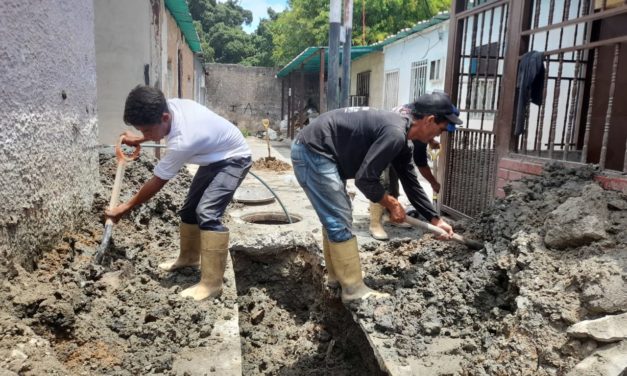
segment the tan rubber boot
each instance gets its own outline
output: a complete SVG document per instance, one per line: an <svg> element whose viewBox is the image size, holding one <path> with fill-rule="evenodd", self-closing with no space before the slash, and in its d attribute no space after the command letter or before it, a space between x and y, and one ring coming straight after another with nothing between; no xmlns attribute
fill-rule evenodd
<svg viewBox="0 0 627 376"><path fill-rule="evenodd" d="M180 228L180 251L178 257L174 260L172 260L159 264L158 267L166 271L174 271L181 268L191 266L198 266L200 263L200 230L197 224L180 223L179 230Z"/></svg>
<svg viewBox="0 0 627 376"><path fill-rule="evenodd" d="M356 238L352 238L344 242L337 243L329 242L330 248L330 254L335 273L342 288L341 298L343 302L361 299L366 299L370 297L379 298L390 296L388 294L378 292L367 287L363 281L362 273Z"/></svg>
<svg viewBox="0 0 627 376"><path fill-rule="evenodd" d="M369 230L371 235L374 239L379 240L385 241L389 239L389 238L382 225L381 220L384 210L383 206L377 203L370 202L370 223Z"/></svg>
<svg viewBox="0 0 627 376"><path fill-rule="evenodd" d="M228 254L229 231L221 232L200 230L201 256L201 279L199 283L182 291L180 295L184 297L191 297L195 300L199 300L218 297L222 290L223 278L225 270Z"/></svg>
<svg viewBox="0 0 627 376"><path fill-rule="evenodd" d="M330 254L330 249L328 237L326 230L323 227L322 231L323 239L323 251L328 275L327 276L327 285L330 287L338 287L339 285L333 266Z"/></svg>

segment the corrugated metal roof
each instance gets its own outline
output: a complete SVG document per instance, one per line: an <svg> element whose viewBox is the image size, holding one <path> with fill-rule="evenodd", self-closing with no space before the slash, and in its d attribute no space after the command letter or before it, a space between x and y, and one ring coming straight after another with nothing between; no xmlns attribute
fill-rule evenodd
<svg viewBox="0 0 627 376"><path fill-rule="evenodd" d="M165 6L173 16L178 26L181 30L190 49L195 53L201 53L202 51L199 38L194 26L193 21L186 0L165 0Z"/></svg>
<svg viewBox="0 0 627 376"><path fill-rule="evenodd" d="M442 12L435 16L430 19L418 22L415 26L411 28L407 28L402 30L396 34L389 36L383 41L372 44L371 46L379 46L383 47L406 37L414 34L419 33L431 27L439 24L446 21L450 18L450 14L447 12Z"/></svg>
<svg viewBox="0 0 627 376"><path fill-rule="evenodd" d="M277 77L281 78L286 76L293 71L299 70L301 65L304 63L304 68L305 72L318 72L320 69L320 59L318 55L322 48L325 52L325 66L328 66L328 47L308 47L277 73ZM355 60L360 57L375 51L380 51L383 47L360 46L356 46L351 48L351 60ZM342 58L342 52L340 49L340 61Z"/></svg>
<svg viewBox="0 0 627 376"><path fill-rule="evenodd" d="M448 12L443 12L431 18L431 19L418 22L414 27L405 29L394 35L388 37L384 40L367 46L353 46L351 49L351 60L355 60L370 53L383 50L383 47L396 41L406 37L423 31L428 28L441 23L449 19L450 15ZM319 53L320 49L325 49L325 67L328 66L328 47L308 47L297 56L277 73L277 77L281 78L285 77L294 71L299 69L304 62L304 68L305 72L316 72L320 70L320 59L311 55ZM340 61L342 53L340 48Z"/></svg>

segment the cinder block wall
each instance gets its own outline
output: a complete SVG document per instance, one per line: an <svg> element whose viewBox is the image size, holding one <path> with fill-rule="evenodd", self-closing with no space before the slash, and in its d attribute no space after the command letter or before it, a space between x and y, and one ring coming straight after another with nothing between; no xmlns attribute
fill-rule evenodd
<svg viewBox="0 0 627 376"><path fill-rule="evenodd" d="M206 64L207 107L234 123L241 129L246 129L252 133L262 129L261 119L270 118L272 128L278 129L281 113L281 81L275 77L278 70L274 68L254 67L249 67L231 64Z"/></svg>
<svg viewBox="0 0 627 376"><path fill-rule="evenodd" d="M33 0L5 0L0 3L0 79L2 83L0 91L0 234L0 276L8 261L15 260L28 268L32 268L34 260L60 238L61 234L77 225L86 211L90 208L95 190L99 187L98 170L96 106L96 82L93 5L91 1L75 0L43 1Z"/></svg>
<svg viewBox="0 0 627 376"><path fill-rule="evenodd" d="M518 180L527 177L541 175L548 160L536 158L522 158L510 157L508 158L502 158L499 162L497 176L497 187L496 196L500 198L505 197L505 193L503 187L510 182ZM610 171L606 171L595 176L595 179L604 189L620 191L627 194L627 177ZM559 162L569 167L576 167L582 165L568 162Z"/></svg>

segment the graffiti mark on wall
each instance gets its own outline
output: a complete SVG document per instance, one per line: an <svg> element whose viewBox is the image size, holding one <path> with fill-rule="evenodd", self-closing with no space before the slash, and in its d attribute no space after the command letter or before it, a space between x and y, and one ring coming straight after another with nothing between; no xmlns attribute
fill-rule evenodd
<svg viewBox="0 0 627 376"><path fill-rule="evenodd" d="M277 110L274 103L270 104L258 104L254 105L249 102L244 105L242 104L232 104L228 105L230 112L241 115L252 116L265 116L269 113Z"/></svg>

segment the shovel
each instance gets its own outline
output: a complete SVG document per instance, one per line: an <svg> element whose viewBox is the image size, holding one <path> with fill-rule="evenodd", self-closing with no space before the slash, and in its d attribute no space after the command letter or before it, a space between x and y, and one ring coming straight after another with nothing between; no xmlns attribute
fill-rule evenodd
<svg viewBox="0 0 627 376"><path fill-rule="evenodd" d="M122 151L120 146L121 146L122 137L121 136L115 147L115 151L117 163L117 168L111 196L108 208L111 209L115 208L118 204L121 185L126 163L134 160L138 158L141 149L138 145L130 156L125 155ZM107 218L104 230L103 239L99 247L94 256L94 260L96 264L101 264L110 243L114 222L111 218Z"/></svg>
<svg viewBox="0 0 627 376"><path fill-rule="evenodd" d="M411 225L417 228L422 230L431 232L437 235L445 235L446 233L443 229L426 222L421 221L410 216L406 216L405 221ZM484 248L484 244L480 242L465 238L458 234L453 234L452 240L465 245L469 248L475 250L479 250Z"/></svg>

